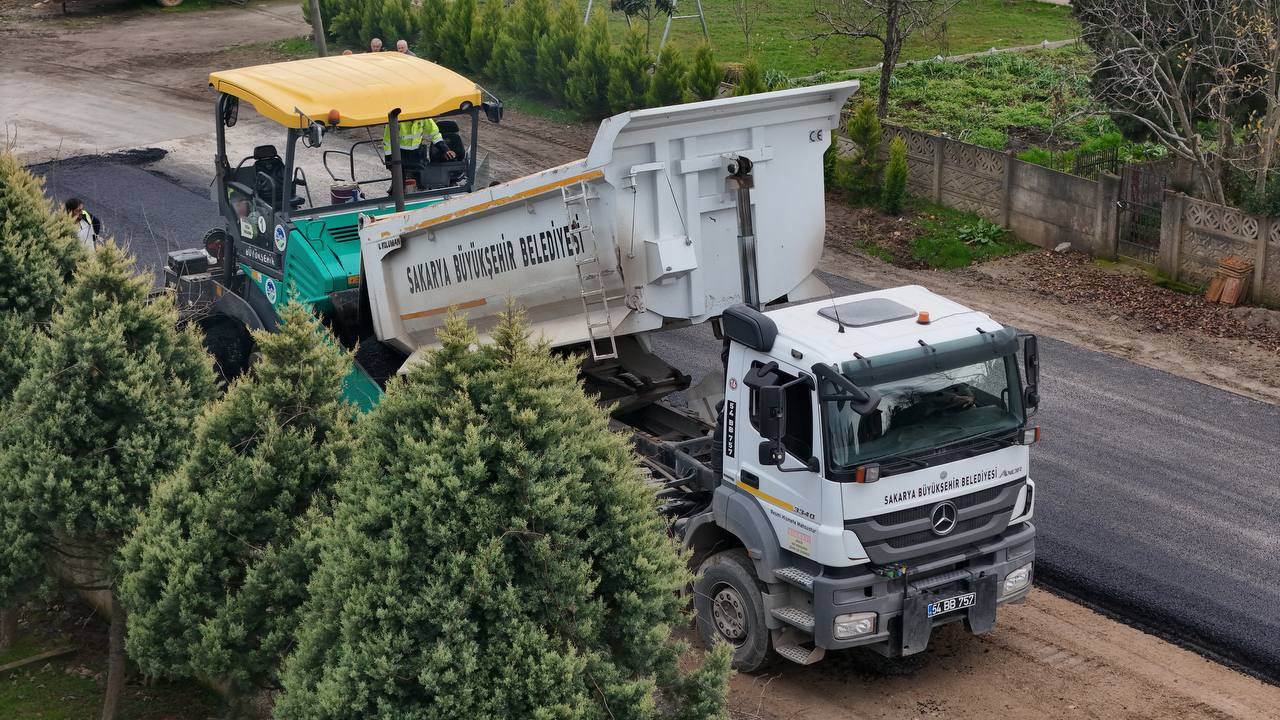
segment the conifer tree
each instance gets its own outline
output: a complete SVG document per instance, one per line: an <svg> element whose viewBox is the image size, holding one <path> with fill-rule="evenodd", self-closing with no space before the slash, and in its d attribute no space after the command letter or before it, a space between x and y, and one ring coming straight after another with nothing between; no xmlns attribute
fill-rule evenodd
<svg viewBox="0 0 1280 720"><path fill-rule="evenodd" d="M352 408L343 401L343 380L352 364L327 331L303 305L292 302L282 307L279 333L254 333L261 356L252 373L235 380L224 397L197 420L191 453L176 474L157 485L144 518L121 552L124 574L119 595L129 616L128 653L149 675L194 677L227 687L230 709L237 715L250 690L274 685L279 664L295 633L295 611L302 603L313 564L309 530L328 507L332 488L350 461Z"/></svg>
<svg viewBox="0 0 1280 720"><path fill-rule="evenodd" d="M451 316L438 336L441 346L404 381L397 380L361 426L362 441L352 474L339 483L335 512L320 540L320 564L312 578L297 648L286 661L275 715L283 720L362 717L600 719L723 718L728 648L722 645L701 668L683 675L676 664L684 647L669 637L674 625L683 622L678 592L688 574L654 507L653 491L640 480L626 439L609 431L607 413L582 392L576 361L553 356L545 343L531 343L520 316L510 311L493 333L493 344L476 348L477 336L459 316Z"/></svg>
<svg viewBox="0 0 1280 720"><path fill-rule="evenodd" d="M505 18L505 6L503 0L482 0L483 4L474 17L467 54L468 63L473 72L494 76L490 66Z"/></svg>
<svg viewBox="0 0 1280 720"><path fill-rule="evenodd" d="M698 100L710 100L715 98L719 89L721 78L721 72L715 61L713 50L710 43L704 41L697 46L689 72L688 82L690 91L694 98Z"/></svg>
<svg viewBox="0 0 1280 720"><path fill-rule="evenodd" d="M764 92L768 90L763 78L762 72L757 60L753 57L749 57L742 67L739 78L734 90L734 96L742 96Z"/></svg>
<svg viewBox="0 0 1280 720"><path fill-rule="evenodd" d="M550 13L548 0L518 0L508 11L508 18L494 55L500 59L500 72L497 76L504 82L520 88L536 91L540 87L537 71L537 50L550 25Z"/></svg>
<svg viewBox="0 0 1280 720"><path fill-rule="evenodd" d="M195 329L176 330L177 314L168 299L147 302L152 277L133 274L131 258L110 243L82 263L49 330L38 341L27 372L14 393L6 422L0 429L0 493L21 505L14 514L25 520L27 534L59 558L93 558L76 564L98 575L94 583L111 592L109 668L103 718L113 718L124 681L124 613L115 598L117 550L135 526L138 511L145 506L155 479L173 471L184 458L194 419L215 394L212 364Z"/></svg>
<svg viewBox="0 0 1280 720"><path fill-rule="evenodd" d="M881 195L881 206L886 214L896 215L901 212L906 193L906 185L908 172L905 140L899 134L891 141L889 151L889 161L885 168L883 185Z"/></svg>
<svg viewBox="0 0 1280 720"><path fill-rule="evenodd" d="M566 94L569 101L579 113L588 118L601 118L610 112L608 88L614 53L610 43L607 19L602 12L596 12L589 20L577 53L570 65Z"/></svg>
<svg viewBox="0 0 1280 720"><path fill-rule="evenodd" d="M363 44L367 49L367 41L361 38L362 4L348 0L319 0L318 4L326 34L329 38L346 44L359 46ZM304 20L311 24L311 15L310 0L300 0Z"/></svg>
<svg viewBox="0 0 1280 720"><path fill-rule="evenodd" d="M393 49L397 40L402 39L412 43L417 36L422 17L415 18L414 8L410 0L369 0L359 3L361 16L361 29L358 43L367 48L371 38L379 37L383 40L384 48Z"/></svg>
<svg viewBox="0 0 1280 720"><path fill-rule="evenodd" d="M73 224L67 214L53 209L43 193L42 183L23 167L12 154L0 151L0 404L10 394L22 377L33 339L30 328L47 324L78 262L84 255Z"/></svg>
<svg viewBox="0 0 1280 720"><path fill-rule="evenodd" d="M613 55L609 76L607 93L612 112L616 113L645 107L653 61L645 48L645 37L638 29L633 29L628 32L623 44Z"/></svg>
<svg viewBox="0 0 1280 720"><path fill-rule="evenodd" d="M565 100L565 87L569 64L575 55L582 36L583 28L580 9L574 0L560 0L548 31L537 48L536 60L537 74L542 88L555 100Z"/></svg>
<svg viewBox="0 0 1280 720"><path fill-rule="evenodd" d="M868 98L858 105L846 126L847 133L854 146L854 152L848 160L842 175L846 189L856 193L875 195L878 191L884 161L880 160L880 150L883 140L881 122L876 113L876 104Z"/></svg>
<svg viewBox="0 0 1280 720"><path fill-rule="evenodd" d="M52 208L42 189L42 183L7 152L0 152L0 413L24 374L38 332L47 326L77 265L84 254L69 216ZM0 524L0 650L4 650L17 639L17 605L21 589L39 572L38 549L28 520L19 516L20 502L5 495L5 483L0 482Z"/></svg>
<svg viewBox="0 0 1280 720"><path fill-rule="evenodd" d="M406 35L404 38L412 43L420 56L429 59L437 59L441 58L440 49L441 36L446 19L446 9L445 0L421 0L415 25L417 42L413 43L413 38ZM384 38L384 43L393 48L397 38Z"/></svg>
<svg viewBox="0 0 1280 720"><path fill-rule="evenodd" d="M453 69L462 70L467 66L472 30L476 13L476 0L455 0L449 6L442 30L437 39L439 52L436 57L439 62Z"/></svg>
<svg viewBox="0 0 1280 720"><path fill-rule="evenodd" d="M659 54L655 71L652 77L647 99L648 106L655 107L678 104L685 101L688 91L688 67L677 47L673 44L667 44Z"/></svg>

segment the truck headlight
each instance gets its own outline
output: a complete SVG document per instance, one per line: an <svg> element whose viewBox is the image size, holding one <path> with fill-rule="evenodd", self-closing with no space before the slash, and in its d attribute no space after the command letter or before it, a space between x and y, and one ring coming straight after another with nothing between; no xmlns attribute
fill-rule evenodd
<svg viewBox="0 0 1280 720"><path fill-rule="evenodd" d="M873 612L840 614L834 618L834 634L835 638L844 640L875 633L877 622L877 613Z"/></svg>
<svg viewBox="0 0 1280 720"><path fill-rule="evenodd" d="M1031 577L1032 564L1028 563L1017 568L1009 573L1006 577L1003 584L1003 595L1009 595L1023 589L1029 584Z"/></svg>

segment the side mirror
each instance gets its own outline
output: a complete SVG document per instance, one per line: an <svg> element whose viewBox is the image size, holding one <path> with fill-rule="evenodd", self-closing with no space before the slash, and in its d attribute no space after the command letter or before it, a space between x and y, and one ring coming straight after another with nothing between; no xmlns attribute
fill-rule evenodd
<svg viewBox="0 0 1280 720"><path fill-rule="evenodd" d="M1040 400L1037 386L1031 385L1024 388L1023 399L1024 407L1031 409L1038 408L1039 400Z"/></svg>
<svg viewBox="0 0 1280 720"><path fill-rule="evenodd" d="M223 106L222 121L225 127L233 127L237 122L238 116L239 98L232 96L227 96Z"/></svg>
<svg viewBox="0 0 1280 720"><path fill-rule="evenodd" d="M1038 385L1039 370L1038 341L1036 335L1026 335L1024 338L1023 348L1024 356L1024 382L1029 387L1034 387Z"/></svg>
<svg viewBox="0 0 1280 720"><path fill-rule="evenodd" d="M501 102L483 102L482 107L487 119L491 122L496 124L500 122L503 116L503 106Z"/></svg>
<svg viewBox="0 0 1280 720"><path fill-rule="evenodd" d="M324 132L324 128L322 124L318 122L311 122L307 129L306 134L307 145L310 147L321 147Z"/></svg>
<svg viewBox="0 0 1280 720"><path fill-rule="evenodd" d="M785 451L781 442L767 440L760 443L759 448L759 456L758 460L761 465L770 466L781 466L785 458Z"/></svg>
<svg viewBox="0 0 1280 720"><path fill-rule="evenodd" d="M758 388L757 409L761 436L767 440L780 443L785 434L785 400L783 387L775 385L767 385Z"/></svg>

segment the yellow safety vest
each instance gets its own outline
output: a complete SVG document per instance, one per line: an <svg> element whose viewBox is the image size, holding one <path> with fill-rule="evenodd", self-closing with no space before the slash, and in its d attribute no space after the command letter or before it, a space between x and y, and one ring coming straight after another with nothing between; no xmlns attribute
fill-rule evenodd
<svg viewBox="0 0 1280 720"><path fill-rule="evenodd" d="M401 150L413 150L419 148L422 144L424 137L430 145L443 139L438 127L431 118L399 122L400 146ZM389 155L391 150L391 137L389 124L384 126L383 145L384 154Z"/></svg>

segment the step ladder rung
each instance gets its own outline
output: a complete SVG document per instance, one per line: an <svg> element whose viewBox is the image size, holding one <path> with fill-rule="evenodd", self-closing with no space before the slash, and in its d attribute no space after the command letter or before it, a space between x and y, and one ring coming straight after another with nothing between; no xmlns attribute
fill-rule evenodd
<svg viewBox="0 0 1280 720"><path fill-rule="evenodd" d="M775 608L770 612L774 617L802 630L809 633L813 632L815 625L815 619L813 615L807 611L793 606L785 606L787 607Z"/></svg>
<svg viewBox="0 0 1280 720"><path fill-rule="evenodd" d="M576 260L580 287L580 294L591 356L598 361L618 358L618 352L604 279L604 275L611 274L612 270L604 267L597 256L589 255ZM567 211L573 206L580 206L581 211L574 211L578 224L569 228L566 234L583 239L585 245L594 249L595 245L590 212L590 187L585 181L579 182L561 188L562 199Z"/></svg>

